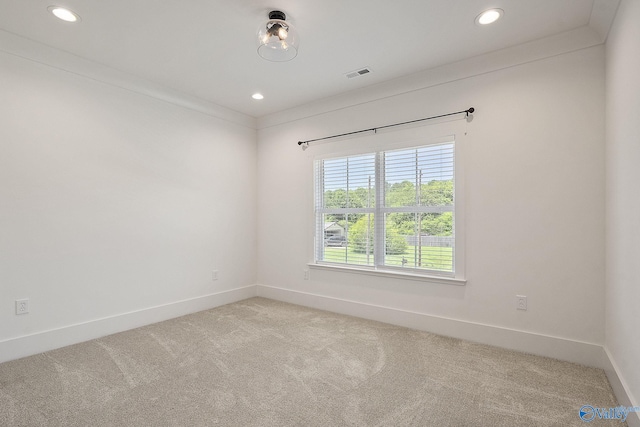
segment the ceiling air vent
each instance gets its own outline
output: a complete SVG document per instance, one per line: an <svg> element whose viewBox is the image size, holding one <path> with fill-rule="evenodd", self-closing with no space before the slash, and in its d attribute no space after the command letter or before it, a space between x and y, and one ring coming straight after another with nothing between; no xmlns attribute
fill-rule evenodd
<svg viewBox="0 0 640 427"><path fill-rule="evenodd" d="M348 79L350 79L362 76L371 73L371 69L367 67L359 70L353 71L345 74Z"/></svg>

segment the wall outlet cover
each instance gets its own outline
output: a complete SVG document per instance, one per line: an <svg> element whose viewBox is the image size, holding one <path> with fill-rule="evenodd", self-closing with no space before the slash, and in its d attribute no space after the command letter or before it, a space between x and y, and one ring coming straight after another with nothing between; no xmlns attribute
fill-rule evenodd
<svg viewBox="0 0 640 427"><path fill-rule="evenodd" d="M20 315L29 313L29 299L21 299L15 301L15 313L16 315Z"/></svg>
<svg viewBox="0 0 640 427"><path fill-rule="evenodd" d="M516 295L516 307L518 310L522 310L526 311L527 309L527 297L522 295Z"/></svg>

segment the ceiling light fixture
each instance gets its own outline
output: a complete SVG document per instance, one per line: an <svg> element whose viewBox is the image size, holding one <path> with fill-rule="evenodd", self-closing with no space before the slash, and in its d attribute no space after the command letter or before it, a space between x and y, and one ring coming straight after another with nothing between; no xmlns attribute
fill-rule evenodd
<svg viewBox="0 0 640 427"><path fill-rule="evenodd" d="M264 59L275 62L283 62L291 60L297 56L299 42L297 33L290 23L285 22L286 16L282 11L271 11L268 16L269 20L260 27L257 34L258 48L258 54Z"/></svg>
<svg viewBox="0 0 640 427"><path fill-rule="evenodd" d="M80 21L80 16L74 12L66 8L58 6L49 6L48 11L58 18L64 21L69 22L76 22Z"/></svg>
<svg viewBox="0 0 640 427"><path fill-rule="evenodd" d="M475 20L476 24L481 25L487 25L492 23L496 21L501 18L504 14L504 10L497 8L493 9L490 9L483 12L477 16Z"/></svg>
<svg viewBox="0 0 640 427"><path fill-rule="evenodd" d="M252 95L252 98L256 100L260 100L264 99L264 96L263 95L259 93L256 93Z"/></svg>

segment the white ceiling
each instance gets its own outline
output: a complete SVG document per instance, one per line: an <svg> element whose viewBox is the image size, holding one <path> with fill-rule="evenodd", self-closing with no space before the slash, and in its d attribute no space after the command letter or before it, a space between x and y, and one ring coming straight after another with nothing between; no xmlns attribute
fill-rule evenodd
<svg viewBox="0 0 640 427"><path fill-rule="evenodd" d="M397 0L393 2L381 0L197 0L0 0L0 30L52 47L183 93L256 118L331 96L490 52L581 28L588 27L604 41L618 2L613 0ZM283 10L287 15L287 20L297 28L300 38L299 54L293 61L282 63L267 62L258 56L255 33L270 10ZM46 10L52 4L68 7L81 15L82 21L72 25L57 19ZM504 18L492 25L480 27L473 21L481 11L496 7L505 10ZM348 80L345 73L369 66L372 74ZM266 98L262 102L251 99L253 92L262 92Z"/></svg>

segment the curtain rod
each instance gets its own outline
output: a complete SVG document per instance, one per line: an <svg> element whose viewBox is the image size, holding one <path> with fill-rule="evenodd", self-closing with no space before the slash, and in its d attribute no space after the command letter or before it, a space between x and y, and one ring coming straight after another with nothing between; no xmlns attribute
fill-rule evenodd
<svg viewBox="0 0 640 427"><path fill-rule="evenodd" d="M382 129L392 127L408 124L454 115L465 113L467 117L475 111L475 110L472 106L466 110L439 115L420 119L392 124L361 130L340 134L325 137L304 141L298 141L298 146L302 146L303 150L307 148L309 143L324 140L345 136L366 132L373 131L377 131L378 129Z"/></svg>

